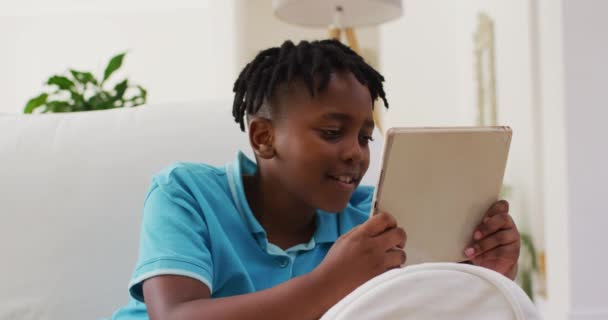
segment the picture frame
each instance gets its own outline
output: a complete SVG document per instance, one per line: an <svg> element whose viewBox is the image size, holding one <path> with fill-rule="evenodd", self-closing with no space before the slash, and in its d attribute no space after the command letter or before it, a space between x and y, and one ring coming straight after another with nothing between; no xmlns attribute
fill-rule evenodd
<svg viewBox="0 0 608 320"><path fill-rule="evenodd" d="M498 119L496 89L495 55L494 22L486 13L478 13L478 23L477 28L474 34L474 63L477 89L477 125L482 126L494 126L498 125Z"/></svg>

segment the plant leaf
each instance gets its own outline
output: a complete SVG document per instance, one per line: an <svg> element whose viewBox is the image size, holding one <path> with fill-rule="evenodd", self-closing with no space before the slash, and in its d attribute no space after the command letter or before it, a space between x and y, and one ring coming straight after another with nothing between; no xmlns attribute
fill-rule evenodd
<svg viewBox="0 0 608 320"><path fill-rule="evenodd" d="M111 95L104 91L102 91L97 93L90 98L88 99L87 103L89 106L91 111L92 110L98 110L109 109L113 108L114 99Z"/></svg>
<svg viewBox="0 0 608 320"><path fill-rule="evenodd" d="M128 84L128 79L125 79L125 80L119 83L114 87L115 93L114 98L117 100L122 99L126 90L127 90Z"/></svg>
<svg viewBox="0 0 608 320"><path fill-rule="evenodd" d="M141 96L143 100L143 103L145 103L147 99L147 90L145 89L141 86L137 86L138 88L141 92Z"/></svg>
<svg viewBox="0 0 608 320"><path fill-rule="evenodd" d="M145 104L145 100L141 99L143 98L139 98L135 100L133 100L133 104L132 107L134 107L138 106L143 105Z"/></svg>
<svg viewBox="0 0 608 320"><path fill-rule="evenodd" d="M72 107L74 111L88 111L91 109L89 105L86 102L83 96L83 95L76 91L70 91L71 97Z"/></svg>
<svg viewBox="0 0 608 320"><path fill-rule="evenodd" d="M59 113L60 112L70 112L75 111L72 105L66 101L51 101L47 103L48 109L48 111Z"/></svg>
<svg viewBox="0 0 608 320"><path fill-rule="evenodd" d="M97 85L98 83L97 79L89 72L84 72L71 69L70 72L75 79L80 83L84 85L88 83L93 83L91 84Z"/></svg>
<svg viewBox="0 0 608 320"><path fill-rule="evenodd" d="M29 100L26 105L24 109L24 113L29 114L33 113L34 110L39 107L47 103L48 94L44 93L41 94Z"/></svg>
<svg viewBox="0 0 608 320"><path fill-rule="evenodd" d="M115 71L121 67L123 60L123 59L127 52L123 52L111 58L104 72L104 76L102 82L102 83L106 81Z"/></svg>
<svg viewBox="0 0 608 320"><path fill-rule="evenodd" d="M520 238L521 244L523 248L529 251L531 258L532 270L537 271L538 269L537 256L536 249L534 245L533 241L530 235L525 233L521 233Z"/></svg>
<svg viewBox="0 0 608 320"><path fill-rule="evenodd" d="M56 85L60 89L65 90L69 90L74 87L74 85L73 81L64 76L56 75L48 79L47 84L50 85Z"/></svg>
<svg viewBox="0 0 608 320"><path fill-rule="evenodd" d="M521 286L524 291L533 302L534 300L533 287L532 280L532 276L530 272L523 272L521 276Z"/></svg>

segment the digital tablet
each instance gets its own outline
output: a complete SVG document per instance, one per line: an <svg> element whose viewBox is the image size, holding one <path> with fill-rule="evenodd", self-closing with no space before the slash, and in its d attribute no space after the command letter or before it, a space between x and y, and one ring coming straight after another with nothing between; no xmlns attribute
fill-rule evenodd
<svg viewBox="0 0 608 320"><path fill-rule="evenodd" d="M468 260L463 251L471 243L473 233L487 211L499 198L509 151L512 134L510 127L446 127L442 128L392 128L387 131L383 148L381 170L374 196L374 210L392 214L406 231L407 239L405 250L407 257L406 265L430 262L459 262Z"/></svg>

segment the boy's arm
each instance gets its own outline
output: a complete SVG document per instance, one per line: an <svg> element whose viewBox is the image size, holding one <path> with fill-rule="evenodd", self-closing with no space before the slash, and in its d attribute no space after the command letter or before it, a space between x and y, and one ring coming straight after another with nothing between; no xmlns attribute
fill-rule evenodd
<svg viewBox="0 0 608 320"><path fill-rule="evenodd" d="M146 280L143 285L145 300L151 320L162 320L177 319L184 320L195 319L199 320L210 319L318 319L334 304L338 302L332 295L330 286L322 286L322 282L315 278L315 273L309 273L269 289L253 293L223 298L210 299L210 291L204 284L197 280L181 276L159 276Z"/></svg>
<svg viewBox="0 0 608 320"><path fill-rule="evenodd" d="M360 285L379 274L403 264L406 258L403 250L394 250L395 247L404 248L406 239L404 230L397 227L395 219L388 214L381 213L375 215L364 223L339 238L334 244L321 264L310 273L293 279L272 288L252 293L223 298L210 298L210 289L201 282L184 276L161 275L147 279L143 284L143 292L147 309L152 320L161 320L250 319L318 319L332 306Z"/></svg>

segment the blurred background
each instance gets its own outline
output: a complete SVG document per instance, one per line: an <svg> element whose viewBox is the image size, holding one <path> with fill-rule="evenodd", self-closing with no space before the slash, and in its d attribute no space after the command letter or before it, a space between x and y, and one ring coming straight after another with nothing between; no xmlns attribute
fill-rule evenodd
<svg viewBox="0 0 608 320"><path fill-rule="evenodd" d="M608 190L608 146L606 142L608 51L608 2L601 0L404 0L399 17L388 22L354 28L360 53L386 77L385 89L391 108L376 115L382 127L401 126L509 125L514 131L503 196L511 202L511 211L527 241L522 248L523 272L529 272L528 291L550 319L608 319L608 278L604 271L608 262L604 232L608 227L608 215L602 201ZM167 104L207 100L231 101L232 85L239 71L261 50L289 39L295 41L328 38L328 27L310 27L294 25L276 16L272 0L120 0L0 0L0 113L22 113L27 101L39 93L50 75L64 72L70 68L101 73L110 57L126 50L124 65L117 73L118 77L128 77L147 89L147 104Z"/></svg>

